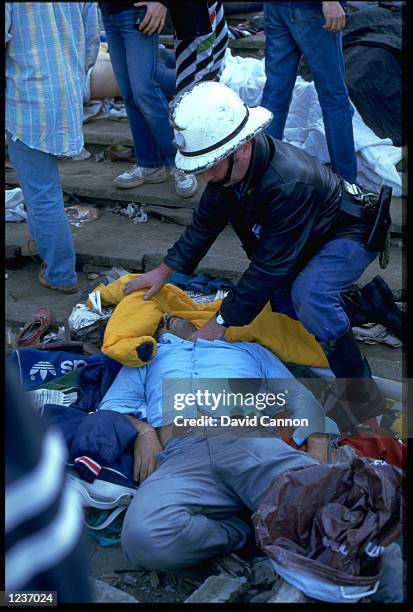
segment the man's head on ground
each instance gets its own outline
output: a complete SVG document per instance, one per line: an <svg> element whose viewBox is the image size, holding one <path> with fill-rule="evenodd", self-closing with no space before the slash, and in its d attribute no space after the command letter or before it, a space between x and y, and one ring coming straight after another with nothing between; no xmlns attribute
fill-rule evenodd
<svg viewBox="0 0 413 612"><path fill-rule="evenodd" d="M163 316L154 336L158 342L165 333L170 333L182 339L186 339L197 330L196 326L190 321L181 318L177 316L171 315L166 312Z"/></svg>
<svg viewBox="0 0 413 612"><path fill-rule="evenodd" d="M250 108L228 87L220 83L210 81L198 83L178 96L172 109L170 121L175 130L175 143L178 149L175 160L177 168L187 173L201 173L206 181L225 186L229 186L238 182L244 178L250 164L252 149L252 139L268 126L272 119L272 113L263 107Z"/></svg>

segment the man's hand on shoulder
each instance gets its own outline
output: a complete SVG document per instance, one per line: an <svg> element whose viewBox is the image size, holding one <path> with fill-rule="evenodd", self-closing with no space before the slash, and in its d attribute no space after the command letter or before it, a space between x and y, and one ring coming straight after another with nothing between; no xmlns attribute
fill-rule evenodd
<svg viewBox="0 0 413 612"><path fill-rule="evenodd" d="M150 288L144 295L144 300L147 300L158 292L163 286L173 271L170 267L163 263L160 266L148 272L138 276L127 282L124 288L123 293L126 295L143 288Z"/></svg>
<svg viewBox="0 0 413 612"><path fill-rule="evenodd" d="M199 329L188 338L188 340L195 342L199 339L211 340L215 340L222 339L225 334L226 328L221 325L217 323L214 315L204 326Z"/></svg>
<svg viewBox="0 0 413 612"><path fill-rule="evenodd" d="M336 33L341 31L345 27L346 23L346 15L344 10L341 5L339 1L322 1L322 9L326 22L323 28L330 32Z"/></svg>

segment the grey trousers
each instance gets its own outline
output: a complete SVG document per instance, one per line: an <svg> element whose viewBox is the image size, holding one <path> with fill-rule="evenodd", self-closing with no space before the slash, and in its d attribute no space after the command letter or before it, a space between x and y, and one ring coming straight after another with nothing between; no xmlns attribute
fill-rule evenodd
<svg viewBox="0 0 413 612"><path fill-rule="evenodd" d="M229 553L242 547L252 533L251 525L238 515L248 509L255 512L273 480L287 469L317 463L309 455L292 448L279 439L272 437L251 437L251 433L238 435L207 433L201 435L188 432L184 437L172 438L158 457L158 468L138 489L126 513L122 533L122 545L127 558L138 567L153 570L171 570L190 566L217 555Z"/></svg>

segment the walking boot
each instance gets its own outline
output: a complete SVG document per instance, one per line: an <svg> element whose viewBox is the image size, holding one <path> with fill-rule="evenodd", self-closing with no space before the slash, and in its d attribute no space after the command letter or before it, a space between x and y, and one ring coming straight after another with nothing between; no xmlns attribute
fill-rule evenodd
<svg viewBox="0 0 413 612"><path fill-rule="evenodd" d="M387 411L384 399L380 390L374 380L367 359L362 355L350 326L347 331L337 338L326 342L320 342L332 370L336 377L334 387L327 398L325 405L326 412L338 425L341 431L353 431L363 422L372 417L381 415Z"/></svg>

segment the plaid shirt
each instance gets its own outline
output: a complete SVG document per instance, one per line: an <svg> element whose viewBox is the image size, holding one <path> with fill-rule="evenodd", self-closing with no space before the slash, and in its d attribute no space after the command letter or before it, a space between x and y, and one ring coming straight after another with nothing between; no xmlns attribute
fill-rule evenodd
<svg viewBox="0 0 413 612"><path fill-rule="evenodd" d="M92 2L6 2L5 12L6 74L6 102L5 106L6 128L14 137L30 147L52 154L70 156L77 154L83 148L83 96L86 74L96 60L99 48L99 34L97 4Z"/></svg>

